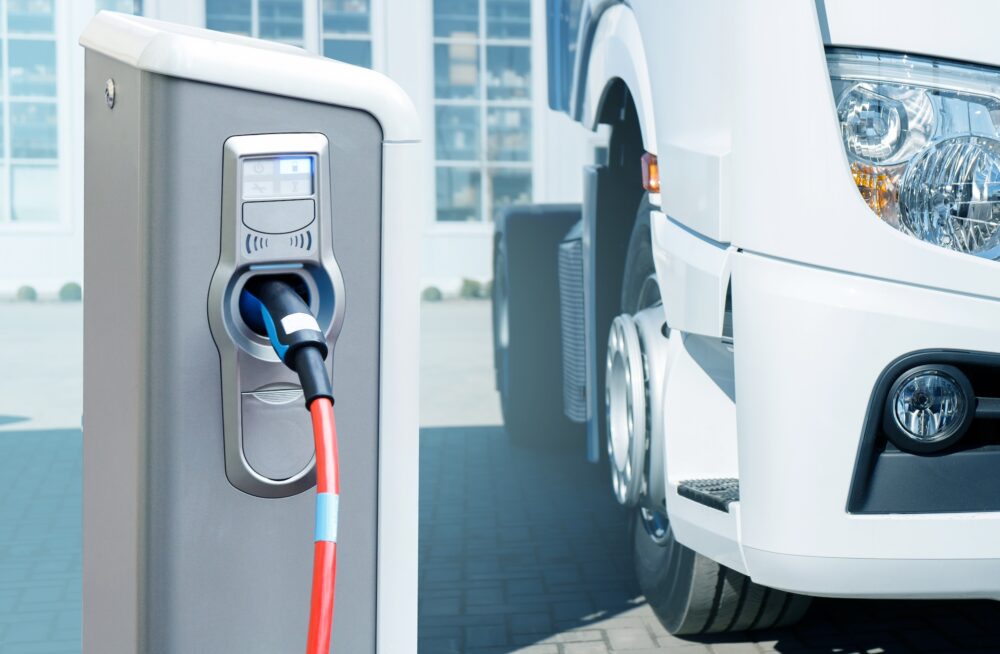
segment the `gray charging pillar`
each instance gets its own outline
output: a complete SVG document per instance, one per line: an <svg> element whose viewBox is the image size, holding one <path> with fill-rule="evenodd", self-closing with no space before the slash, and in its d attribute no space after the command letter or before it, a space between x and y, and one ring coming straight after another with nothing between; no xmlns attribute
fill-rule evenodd
<svg viewBox="0 0 1000 654"><path fill-rule="evenodd" d="M312 567L315 463L310 422L296 378L241 315L240 290L253 276L280 276L296 285L311 306L329 340L341 458L341 500L333 652L416 652L417 399L417 251L420 219L406 214L405 199L423 191L416 165L417 136L412 106L398 87L374 73L308 55L295 48L102 12L80 39L86 48L85 129L84 647L85 654L229 652L271 654L304 650ZM389 194L384 184L390 177L399 181Z"/></svg>

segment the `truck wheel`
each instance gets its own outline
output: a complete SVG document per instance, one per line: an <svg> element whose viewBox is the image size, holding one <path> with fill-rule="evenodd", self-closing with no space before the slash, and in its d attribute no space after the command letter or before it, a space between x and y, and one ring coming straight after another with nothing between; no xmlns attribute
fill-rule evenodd
<svg viewBox="0 0 1000 654"><path fill-rule="evenodd" d="M741 631L787 626L798 622L811 602L808 597L771 589L752 582L748 577L699 554L676 541L662 505L653 508L648 498L642 498L633 510L630 526L636 575L648 603L668 631L678 636ZM633 316L657 303L661 300L653 262L650 227L650 204L647 198L641 205L630 240L623 279L621 312Z"/></svg>
<svg viewBox="0 0 1000 654"><path fill-rule="evenodd" d="M757 585L746 576L697 553L676 541L668 523L664 524L643 509L638 509L631 520L635 569L640 586L649 604L660 621L669 632L677 636L733 632L789 626L799 621L809 607L810 598Z"/></svg>
<svg viewBox="0 0 1000 654"><path fill-rule="evenodd" d="M504 423L509 437L518 444L543 445L561 441L581 433L582 427L566 418L563 410L561 328L558 276L558 246L567 232L579 219L579 206L538 205L507 210L498 221L498 240L494 255L493 311L494 361Z"/></svg>

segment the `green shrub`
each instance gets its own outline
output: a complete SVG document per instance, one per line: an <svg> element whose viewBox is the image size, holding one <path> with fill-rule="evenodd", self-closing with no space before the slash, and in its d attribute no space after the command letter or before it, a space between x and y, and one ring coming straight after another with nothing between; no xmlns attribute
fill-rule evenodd
<svg viewBox="0 0 1000 654"><path fill-rule="evenodd" d="M482 288L482 284L476 280L468 279L463 279L459 292L459 296L466 299L472 299L481 297Z"/></svg>
<svg viewBox="0 0 1000 654"><path fill-rule="evenodd" d="M422 290L421 299L428 302L437 302L443 300L443 294L436 286L430 286Z"/></svg>
<svg viewBox="0 0 1000 654"><path fill-rule="evenodd" d="M491 299L493 291L493 281L491 280L481 285L480 297L484 299Z"/></svg>
<svg viewBox="0 0 1000 654"><path fill-rule="evenodd" d="M37 291L31 285L25 285L18 288L16 295L17 300L21 301L32 302L36 301L38 297Z"/></svg>
<svg viewBox="0 0 1000 654"><path fill-rule="evenodd" d="M82 288L77 282L68 282L61 287L58 294L59 300L66 302L71 302L80 301L82 298Z"/></svg>

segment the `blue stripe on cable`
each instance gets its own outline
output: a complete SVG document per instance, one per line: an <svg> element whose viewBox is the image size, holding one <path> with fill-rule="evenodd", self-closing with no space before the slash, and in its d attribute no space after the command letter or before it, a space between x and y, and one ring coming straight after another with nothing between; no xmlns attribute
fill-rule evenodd
<svg viewBox="0 0 1000 654"><path fill-rule="evenodd" d="M280 342L274 320L264 304L262 302L260 306L267 333L272 346L282 361L284 361L288 346Z"/></svg>
<svg viewBox="0 0 1000 654"><path fill-rule="evenodd" d="M339 509L339 495L332 493L317 493L316 500L315 541L322 541L337 542L337 528Z"/></svg>

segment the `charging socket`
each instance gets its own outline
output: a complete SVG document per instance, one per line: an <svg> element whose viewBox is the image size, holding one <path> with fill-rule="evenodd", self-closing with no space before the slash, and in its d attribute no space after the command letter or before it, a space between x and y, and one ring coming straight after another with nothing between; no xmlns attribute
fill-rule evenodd
<svg viewBox="0 0 1000 654"><path fill-rule="evenodd" d="M266 279L277 279L289 285L303 298L325 334L330 334L337 301L330 278L320 266L294 264L286 267L270 266L265 269L251 266L236 275L229 289L224 305L225 320L226 326L235 345L258 359L277 362L278 358L270 343L260 315L254 315L246 301L241 301L244 289L253 293L256 286Z"/></svg>

